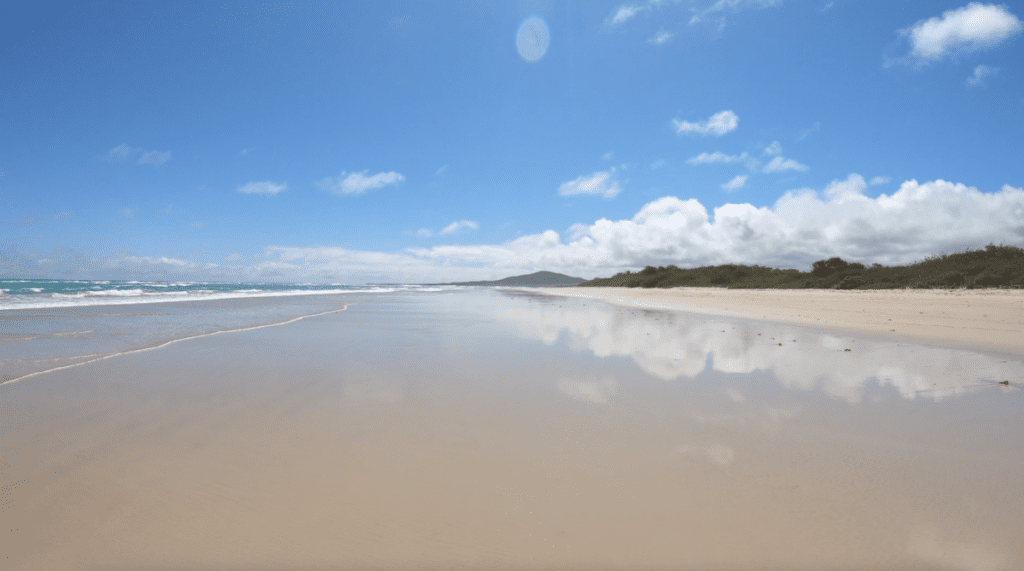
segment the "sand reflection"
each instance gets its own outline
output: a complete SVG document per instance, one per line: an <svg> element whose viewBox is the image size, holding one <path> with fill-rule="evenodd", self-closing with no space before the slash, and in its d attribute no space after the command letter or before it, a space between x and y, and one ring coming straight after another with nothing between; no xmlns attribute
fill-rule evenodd
<svg viewBox="0 0 1024 571"><path fill-rule="evenodd" d="M520 335L552 344L563 338L575 350L591 352L598 357L629 356L644 372L664 380L693 379L705 372L736 373L771 372L785 388L820 390L851 403L861 403L868 383L894 387L903 398L941 400L981 390L1017 390L999 385L1002 380L1024 380L1024 363L974 351L906 343L782 324L625 308L605 303L519 294L519 304L498 307L498 316L513 323ZM735 402L742 402L742 395L734 391L728 397Z"/></svg>

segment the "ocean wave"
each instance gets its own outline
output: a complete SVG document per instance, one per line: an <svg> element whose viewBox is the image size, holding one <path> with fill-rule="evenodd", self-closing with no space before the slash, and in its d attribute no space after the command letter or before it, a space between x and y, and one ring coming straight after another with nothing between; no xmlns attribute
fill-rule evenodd
<svg viewBox="0 0 1024 571"><path fill-rule="evenodd" d="M372 287L360 289L290 290L254 290L232 291L198 290L171 292L147 292L141 289L121 290L89 291L64 294L55 293L45 297L37 295L5 295L0 303L0 310L41 309L109 305L126 305L152 303L169 303L173 302L275 297L372 293L389 293L399 291L408 291L412 288L400 287Z"/></svg>

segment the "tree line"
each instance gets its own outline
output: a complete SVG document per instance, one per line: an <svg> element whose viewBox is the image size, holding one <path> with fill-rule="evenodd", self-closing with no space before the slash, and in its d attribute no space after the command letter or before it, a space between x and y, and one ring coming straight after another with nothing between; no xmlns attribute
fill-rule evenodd
<svg viewBox="0 0 1024 571"><path fill-rule="evenodd" d="M932 256L916 263L904 266L886 266L876 263L869 266L835 257L814 262L810 273L797 270L731 264L684 269L673 265L659 267L649 266L638 272L623 272L609 278L600 278L579 284L580 286L657 287L713 287L766 289L773 288L799 289L804 288L827 289L978 288L1024 288L1024 249L1018 247L989 244L986 248Z"/></svg>

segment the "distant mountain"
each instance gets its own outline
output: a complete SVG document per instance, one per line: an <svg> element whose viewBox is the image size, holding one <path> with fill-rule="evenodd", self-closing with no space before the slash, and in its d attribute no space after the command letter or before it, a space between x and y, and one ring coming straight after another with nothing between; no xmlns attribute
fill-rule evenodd
<svg viewBox="0 0 1024 571"><path fill-rule="evenodd" d="M500 286L532 286L536 287L555 286L574 286L587 280L584 279L547 271L540 271L528 275L514 276L498 280L490 281L457 282L444 285Z"/></svg>

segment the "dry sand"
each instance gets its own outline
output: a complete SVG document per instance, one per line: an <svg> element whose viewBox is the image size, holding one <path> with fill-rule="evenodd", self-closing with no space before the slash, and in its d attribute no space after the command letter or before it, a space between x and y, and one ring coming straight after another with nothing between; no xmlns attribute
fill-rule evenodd
<svg viewBox="0 0 1024 571"><path fill-rule="evenodd" d="M599 300L630 307L677 310L701 314L756 319L887 336L905 337L947 345L996 350L1020 355L1024 353L1024 290L842 290L686 288L656 289L611 287L538 288L541 292L553 295Z"/></svg>

